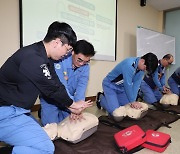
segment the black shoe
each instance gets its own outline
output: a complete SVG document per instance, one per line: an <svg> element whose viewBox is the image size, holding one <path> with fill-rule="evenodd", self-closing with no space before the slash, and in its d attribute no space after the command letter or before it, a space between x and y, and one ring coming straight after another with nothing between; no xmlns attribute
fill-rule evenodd
<svg viewBox="0 0 180 154"><path fill-rule="evenodd" d="M38 111L38 116L41 120L41 106Z"/></svg>
<svg viewBox="0 0 180 154"><path fill-rule="evenodd" d="M98 92L96 98L96 104L98 109L101 109L102 108L100 104L100 95L101 95L105 94L101 92Z"/></svg>
<svg viewBox="0 0 180 154"><path fill-rule="evenodd" d="M8 146L0 148L0 153L3 154L11 154L12 152L13 146Z"/></svg>

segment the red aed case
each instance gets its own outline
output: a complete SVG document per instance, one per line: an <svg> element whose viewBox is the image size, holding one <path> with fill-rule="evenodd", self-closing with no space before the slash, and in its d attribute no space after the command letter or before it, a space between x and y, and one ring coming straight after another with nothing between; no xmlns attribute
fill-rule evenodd
<svg viewBox="0 0 180 154"><path fill-rule="evenodd" d="M140 145L146 141L146 137L145 137L146 135L144 131L137 125L134 125L132 126L122 130L115 134L114 135L114 136L116 143L117 144L119 148L122 153L125 153L134 148Z"/></svg>
<svg viewBox="0 0 180 154"><path fill-rule="evenodd" d="M146 140L142 145L143 147L159 152L163 152L171 142L171 138L170 135L165 133L152 130L147 130L146 133Z"/></svg>

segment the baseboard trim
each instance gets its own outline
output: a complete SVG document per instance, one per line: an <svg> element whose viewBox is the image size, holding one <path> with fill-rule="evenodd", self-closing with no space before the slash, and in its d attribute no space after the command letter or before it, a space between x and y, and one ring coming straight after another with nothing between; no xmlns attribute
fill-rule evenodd
<svg viewBox="0 0 180 154"><path fill-rule="evenodd" d="M87 101L88 100L95 101L96 100L96 96L89 96L88 98L87 96L85 100Z"/></svg>
<svg viewBox="0 0 180 154"><path fill-rule="evenodd" d="M36 104L32 107L31 112L33 112L38 111L40 108L40 104ZM86 97L85 101L86 100L96 101L94 100L96 100L96 96L89 96L91 97Z"/></svg>

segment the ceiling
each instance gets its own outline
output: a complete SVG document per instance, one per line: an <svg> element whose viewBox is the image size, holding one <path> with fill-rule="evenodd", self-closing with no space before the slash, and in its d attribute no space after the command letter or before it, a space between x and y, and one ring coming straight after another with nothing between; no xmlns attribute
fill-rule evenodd
<svg viewBox="0 0 180 154"><path fill-rule="evenodd" d="M178 8L179 7L180 9L180 0L146 0L146 5L150 5L156 9L160 11L170 10L171 9Z"/></svg>

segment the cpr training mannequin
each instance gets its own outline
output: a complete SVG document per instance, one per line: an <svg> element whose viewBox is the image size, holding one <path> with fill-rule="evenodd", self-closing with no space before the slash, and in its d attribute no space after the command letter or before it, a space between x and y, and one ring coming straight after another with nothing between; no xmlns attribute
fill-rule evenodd
<svg viewBox="0 0 180 154"><path fill-rule="evenodd" d="M160 101L160 104L164 104L169 105L167 104L172 105L177 105L178 104L179 96L175 94L170 93L172 94L167 94L163 95L163 96Z"/></svg>
<svg viewBox="0 0 180 154"><path fill-rule="evenodd" d="M124 117L128 116L127 117L134 119L139 119L145 116L148 110L148 105L146 103L138 102L141 104L142 108L138 109L133 108L129 105L131 104L128 104L124 106L120 106L119 108L115 109L113 113L112 114L113 117L115 121L121 121Z"/></svg>
<svg viewBox="0 0 180 154"><path fill-rule="evenodd" d="M71 122L69 118L70 117L67 117L62 121L58 124L54 123L48 124L44 127L43 128L51 139L52 140L59 138L61 138L65 140L73 143L77 143L85 139L94 133L97 129L98 123L99 123L98 118L94 115L93 114L84 112L85 113L82 113L84 119L81 119L81 121Z"/></svg>

